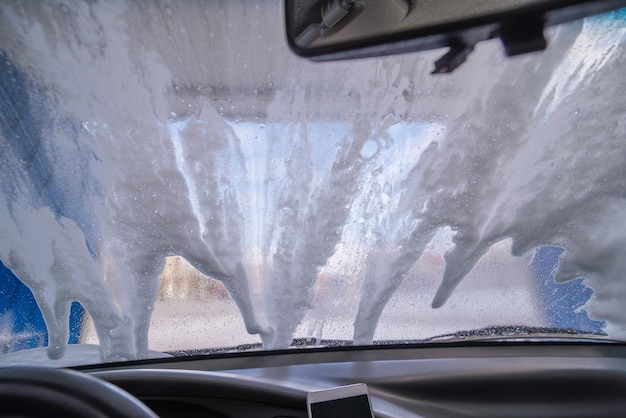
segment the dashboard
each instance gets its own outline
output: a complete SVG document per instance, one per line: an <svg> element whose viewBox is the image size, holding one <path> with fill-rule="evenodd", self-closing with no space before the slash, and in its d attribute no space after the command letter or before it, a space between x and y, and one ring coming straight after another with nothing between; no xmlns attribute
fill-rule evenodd
<svg viewBox="0 0 626 418"><path fill-rule="evenodd" d="M623 416L626 412L626 345L609 343L498 343L489 343L408 347L361 347L315 350L306 349L275 352L261 352L205 357L174 358L77 369L122 388L142 401L161 417L250 417L287 418L306 417L306 395L308 391L360 382L368 384L376 417L606 417Z"/></svg>

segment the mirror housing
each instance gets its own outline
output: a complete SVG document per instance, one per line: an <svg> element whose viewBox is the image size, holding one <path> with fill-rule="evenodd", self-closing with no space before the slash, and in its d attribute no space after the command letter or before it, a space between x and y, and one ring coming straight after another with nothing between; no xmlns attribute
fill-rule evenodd
<svg viewBox="0 0 626 418"><path fill-rule="evenodd" d="M390 55L448 47L449 51L435 63L434 73L449 73L462 64L478 42L496 38L501 39L507 57L545 49L546 43L543 33L544 28L625 7L626 0L386 0L285 0L285 9L287 40L291 49L297 54L315 61L328 61Z"/></svg>

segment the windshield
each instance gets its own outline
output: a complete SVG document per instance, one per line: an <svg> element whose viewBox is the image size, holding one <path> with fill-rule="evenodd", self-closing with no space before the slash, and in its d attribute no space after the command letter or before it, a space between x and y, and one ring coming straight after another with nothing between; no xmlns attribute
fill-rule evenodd
<svg viewBox="0 0 626 418"><path fill-rule="evenodd" d="M440 51L340 62L316 63L294 56L285 44L282 1L96 2L6 2L0 5L0 322L1 364L22 361L56 364L94 363L223 350L282 349L295 346L360 345L497 337L535 338L539 336L625 340L626 259L621 248L626 240L626 144L625 10L549 29L547 51L506 59L498 41L481 42L462 67L450 75L429 75Z"/></svg>

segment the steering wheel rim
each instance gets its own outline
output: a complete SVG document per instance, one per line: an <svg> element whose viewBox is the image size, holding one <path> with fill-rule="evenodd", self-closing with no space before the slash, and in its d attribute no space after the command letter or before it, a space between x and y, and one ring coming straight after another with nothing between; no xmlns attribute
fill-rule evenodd
<svg viewBox="0 0 626 418"><path fill-rule="evenodd" d="M65 369L55 369L39 367L10 367L0 369L0 416L38 417L45 416L62 416L70 418L88 417L159 418L156 414L140 401L125 391L107 382L76 371Z"/></svg>

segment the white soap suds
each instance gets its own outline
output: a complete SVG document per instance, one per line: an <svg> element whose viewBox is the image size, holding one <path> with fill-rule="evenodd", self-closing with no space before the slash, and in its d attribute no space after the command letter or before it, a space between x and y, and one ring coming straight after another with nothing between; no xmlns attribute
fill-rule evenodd
<svg viewBox="0 0 626 418"><path fill-rule="evenodd" d="M23 79L32 99L23 103L7 83L0 89L0 105L27 122L22 126L0 118L0 191L0 259L33 291L48 326L50 358L62 357L67 340L70 302L79 300L94 320L103 361L149 357L148 340L150 321L166 256L179 255L203 273L223 282L240 310L247 332L259 335L266 348L285 348L315 302L316 286L322 271L332 277L358 277L345 280L357 302L353 341L370 344L386 304L424 252L440 241L448 241L443 278L432 304L440 307L491 247L510 238L513 255L526 255L544 244L564 247L555 280L583 277L595 293L585 308L595 318L605 320L610 337L625 338L626 314L621 308L626 266L623 262L626 170L623 119L625 94L623 30L607 19L597 18L551 36L554 45L572 45L568 53L551 47L541 55L504 60L497 43L481 44L463 67L446 78L428 76L434 53L344 63L312 64L292 56L278 30L276 9L253 11L245 2L211 3L196 8L191 1L171 10L165 26L160 13L147 13L136 3L78 4L70 15L54 3L22 5L8 2L0 16L0 72ZM229 33L228 25L215 9L227 8L229 17L246 16L235 35L224 40L209 33ZM254 41L261 38L273 45L271 53ZM316 318L322 337L324 318Z"/></svg>

